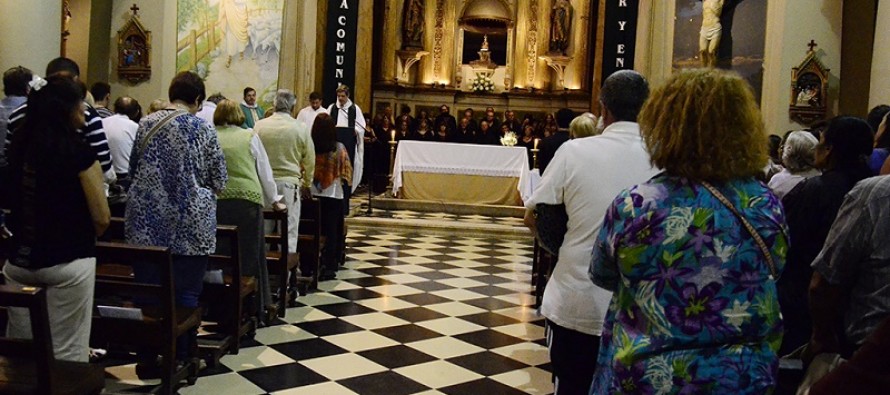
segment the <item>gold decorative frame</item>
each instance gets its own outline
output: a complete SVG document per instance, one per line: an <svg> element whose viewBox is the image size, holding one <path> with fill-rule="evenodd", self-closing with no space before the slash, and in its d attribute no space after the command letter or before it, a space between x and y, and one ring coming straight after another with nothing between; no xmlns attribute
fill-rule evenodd
<svg viewBox="0 0 890 395"><path fill-rule="evenodd" d="M149 80L151 76L151 32L145 29L140 20L138 14L139 7L134 4L131 8L133 14L121 30L118 31L118 47L117 52L118 64L117 69L119 78L130 82L134 84L144 81Z"/></svg>
<svg viewBox="0 0 890 395"><path fill-rule="evenodd" d="M817 121L825 119L827 113L830 69L826 68L816 56L816 44L812 39L808 45L810 47L804 60L796 67L792 68L792 73L789 108L789 117L794 121L806 126L810 126Z"/></svg>

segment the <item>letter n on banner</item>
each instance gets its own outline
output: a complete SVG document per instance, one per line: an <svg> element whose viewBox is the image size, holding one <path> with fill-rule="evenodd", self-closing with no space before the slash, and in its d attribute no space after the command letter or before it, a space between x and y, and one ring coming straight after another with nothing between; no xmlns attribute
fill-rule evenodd
<svg viewBox="0 0 890 395"><path fill-rule="evenodd" d="M638 15L639 11L639 0L606 0L602 71L601 81L603 81L615 71L634 68L634 62Z"/></svg>
<svg viewBox="0 0 890 395"><path fill-rule="evenodd" d="M323 86L324 104L333 103L336 99L336 88L342 84L354 89L355 85L355 73L359 0L328 0L326 36L324 56ZM349 95L354 98L354 91Z"/></svg>

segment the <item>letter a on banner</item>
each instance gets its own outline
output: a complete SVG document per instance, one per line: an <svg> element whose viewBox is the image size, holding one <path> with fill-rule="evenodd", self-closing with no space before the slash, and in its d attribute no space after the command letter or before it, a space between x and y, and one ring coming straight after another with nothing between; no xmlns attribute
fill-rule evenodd
<svg viewBox="0 0 890 395"><path fill-rule="evenodd" d="M336 99L336 88L342 84L354 89L355 81L358 14L358 0L329 0L327 11L326 41L324 55L323 86L324 104L333 103ZM354 96L354 92L350 94Z"/></svg>

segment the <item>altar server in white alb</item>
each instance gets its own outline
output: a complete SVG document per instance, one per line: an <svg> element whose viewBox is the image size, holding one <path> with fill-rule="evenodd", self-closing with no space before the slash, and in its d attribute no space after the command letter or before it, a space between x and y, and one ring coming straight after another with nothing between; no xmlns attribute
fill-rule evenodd
<svg viewBox="0 0 890 395"><path fill-rule="evenodd" d="M352 192L354 192L362 178L364 149L363 139L366 126L366 121L360 108L349 99L350 89L347 85L341 85L336 89L337 97L337 101L328 107L328 112L335 121L337 134L337 140L345 146L350 158L353 169L352 187L347 189L344 201L348 202Z"/></svg>
<svg viewBox="0 0 890 395"><path fill-rule="evenodd" d="M317 115L324 113L328 114L328 110L322 106L322 95L319 93L314 91L310 93L309 98L310 105L301 109L297 116L297 120L303 123L311 130Z"/></svg>

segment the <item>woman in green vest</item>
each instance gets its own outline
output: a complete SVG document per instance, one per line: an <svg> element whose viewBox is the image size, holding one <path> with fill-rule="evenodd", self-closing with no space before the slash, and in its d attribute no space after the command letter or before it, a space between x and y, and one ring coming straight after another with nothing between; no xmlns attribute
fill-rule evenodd
<svg viewBox="0 0 890 395"><path fill-rule="evenodd" d="M228 100L223 100L218 104L213 117L221 148L225 156L228 178L225 189L218 195L217 206L217 222L221 225L232 225L238 227L239 248L242 276L252 276L256 278L259 291L256 310L259 324L268 324L266 317L272 316L265 311L273 304L271 294L265 257L265 247L263 221L263 207L270 206L276 210L285 210L284 204L279 202L281 198L277 191L266 151L257 135L250 129L241 129L245 117L238 104Z"/></svg>

